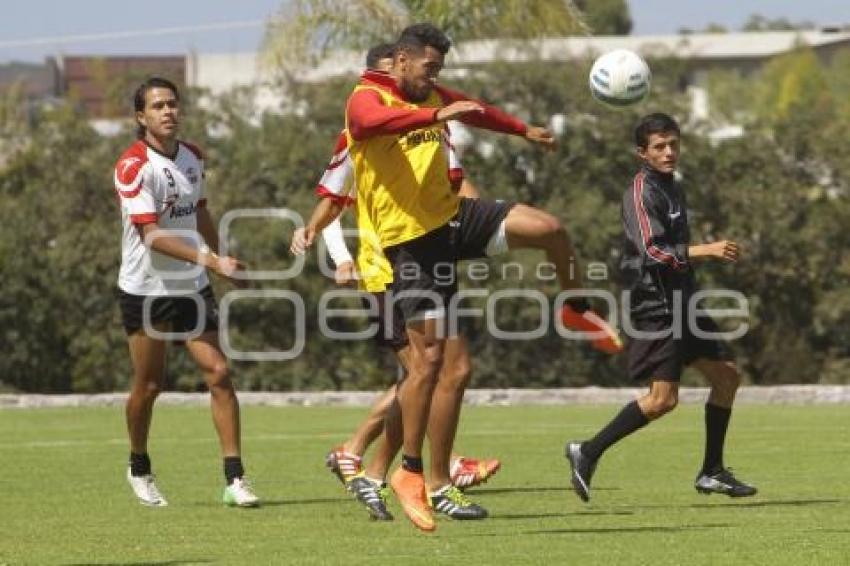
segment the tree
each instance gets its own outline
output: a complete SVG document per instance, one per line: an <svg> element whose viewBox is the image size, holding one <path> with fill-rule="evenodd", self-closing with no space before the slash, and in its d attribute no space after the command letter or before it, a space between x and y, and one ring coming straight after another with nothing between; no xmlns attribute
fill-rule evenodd
<svg viewBox="0 0 850 566"><path fill-rule="evenodd" d="M807 21L794 23L785 18L778 18L772 19L759 14L752 14L742 27L742 31L758 32L763 31L782 31L805 30L814 29L815 25L811 22Z"/></svg>
<svg viewBox="0 0 850 566"><path fill-rule="evenodd" d="M576 0L575 4L584 15L588 25L594 35L627 35L631 32L633 24L627 2L623 0Z"/></svg>
<svg viewBox="0 0 850 566"><path fill-rule="evenodd" d="M312 65L332 51L349 49L364 50L376 43L390 41L407 25L415 22L428 21L440 27L455 41L478 39L534 39L567 35L588 30L581 15L570 0L503 0L499 2L482 0L294 0L281 9L280 16L268 24L263 44L265 59L274 67L289 73Z"/></svg>

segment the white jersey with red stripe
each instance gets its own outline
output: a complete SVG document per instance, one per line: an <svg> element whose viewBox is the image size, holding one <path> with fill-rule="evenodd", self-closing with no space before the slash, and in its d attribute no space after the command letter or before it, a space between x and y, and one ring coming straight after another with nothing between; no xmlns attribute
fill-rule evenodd
<svg viewBox="0 0 850 566"><path fill-rule="evenodd" d="M144 244L137 226L155 222L161 229L186 231L177 234L193 247L198 248L201 238L197 231L197 208L205 206L203 184L204 164L201 152L193 145L179 141L177 153L172 159L149 146L142 140L137 140L121 155L115 167L114 184L120 202L123 232L122 241L122 261L117 285L126 293L138 295L176 295L199 290L209 285L206 271L193 263L177 259L150 249Z"/></svg>

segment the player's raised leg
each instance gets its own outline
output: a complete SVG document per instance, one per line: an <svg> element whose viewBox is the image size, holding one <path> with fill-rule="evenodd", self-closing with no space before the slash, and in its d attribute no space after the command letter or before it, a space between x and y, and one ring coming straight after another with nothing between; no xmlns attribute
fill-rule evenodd
<svg viewBox="0 0 850 566"><path fill-rule="evenodd" d="M538 249L544 251L548 261L554 266L562 291L579 290L582 286L580 266L570 238L561 221L549 213L527 205L517 204L510 211L505 219L504 229L509 249ZM560 314L563 324L568 328L579 331L600 334L590 342L598 350L611 354L619 353L623 347L618 334L601 318L589 309L589 303L584 299L577 298L567 301Z"/></svg>

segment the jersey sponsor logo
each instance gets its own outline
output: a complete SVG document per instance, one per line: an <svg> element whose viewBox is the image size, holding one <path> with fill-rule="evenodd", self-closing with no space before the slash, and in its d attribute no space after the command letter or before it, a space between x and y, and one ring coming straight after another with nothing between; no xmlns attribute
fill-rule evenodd
<svg viewBox="0 0 850 566"><path fill-rule="evenodd" d="M163 215L168 212L170 208L174 206L177 202L179 198L179 194L172 194L168 196L162 201L163 209L161 215Z"/></svg>
<svg viewBox="0 0 850 566"><path fill-rule="evenodd" d="M438 131L431 129L427 130L421 130L410 132L403 137L408 147L414 147L424 143L433 142L442 142L442 134Z"/></svg>
<svg viewBox="0 0 850 566"><path fill-rule="evenodd" d="M196 213L197 209L196 203L192 202L187 205L183 206L173 206L170 211L169 218L177 218L192 215Z"/></svg>

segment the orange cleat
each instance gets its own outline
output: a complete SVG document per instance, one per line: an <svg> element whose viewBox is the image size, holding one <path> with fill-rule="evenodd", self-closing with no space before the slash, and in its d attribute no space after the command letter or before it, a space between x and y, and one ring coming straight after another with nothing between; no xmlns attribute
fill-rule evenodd
<svg viewBox="0 0 850 566"><path fill-rule="evenodd" d="M437 528L426 492L423 474L410 472L400 467L391 476L390 483L406 515L417 528L426 532L432 532Z"/></svg>
<svg viewBox="0 0 850 566"><path fill-rule="evenodd" d="M591 344L594 348L607 354L617 354L623 350L623 344L616 331L608 323L592 310L587 310L581 313L578 312L568 305L564 305L561 311L561 320L564 326L571 330L592 334Z"/></svg>

